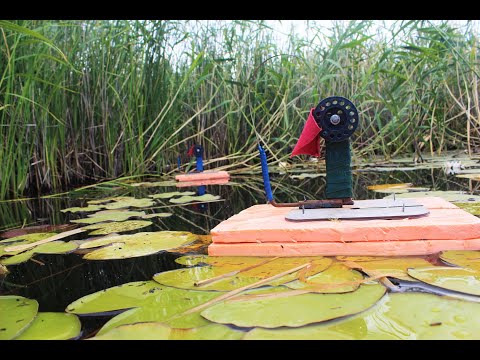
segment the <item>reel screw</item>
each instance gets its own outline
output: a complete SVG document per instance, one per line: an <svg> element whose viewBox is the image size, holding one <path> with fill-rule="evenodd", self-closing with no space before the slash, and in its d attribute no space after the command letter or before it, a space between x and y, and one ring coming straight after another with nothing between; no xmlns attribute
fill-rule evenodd
<svg viewBox="0 0 480 360"><path fill-rule="evenodd" d="M337 125L339 124L341 119L340 118L337 114L335 114L330 117L330 121L332 125Z"/></svg>

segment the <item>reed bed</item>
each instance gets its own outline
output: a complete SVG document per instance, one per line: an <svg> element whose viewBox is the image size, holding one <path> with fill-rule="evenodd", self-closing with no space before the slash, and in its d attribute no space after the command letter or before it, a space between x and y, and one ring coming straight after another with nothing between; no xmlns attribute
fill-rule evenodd
<svg viewBox="0 0 480 360"><path fill-rule="evenodd" d="M374 21L336 22L328 32L312 21L308 30L317 41L309 41L292 33L282 45L276 40L275 31L262 21L139 21L19 20L0 22L0 199L6 199L61 191L114 178L143 174L170 174L177 169L177 157L181 157L183 171L187 165L186 150L194 143L204 144L208 167L240 170L258 167L256 132L268 150L271 163L286 161L301 131L308 112L321 98L335 94L350 98L361 112L361 123L352 140L356 160L379 154L387 159L403 154L440 154L444 150L461 149L473 155L480 146L478 35L469 23L458 28L446 21L399 21L381 33L372 33Z"/></svg>

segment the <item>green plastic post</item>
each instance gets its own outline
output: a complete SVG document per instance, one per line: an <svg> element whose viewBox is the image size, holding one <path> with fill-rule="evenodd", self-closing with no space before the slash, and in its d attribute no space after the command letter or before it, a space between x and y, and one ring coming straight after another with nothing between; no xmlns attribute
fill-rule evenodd
<svg viewBox="0 0 480 360"><path fill-rule="evenodd" d="M353 197L352 190L351 156L350 151L350 142L348 139L340 142L332 142L326 141L326 199L350 198Z"/></svg>

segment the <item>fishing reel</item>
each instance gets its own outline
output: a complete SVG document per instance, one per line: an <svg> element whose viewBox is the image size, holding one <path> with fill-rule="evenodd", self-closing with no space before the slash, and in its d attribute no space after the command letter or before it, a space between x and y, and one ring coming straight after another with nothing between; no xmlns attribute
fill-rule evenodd
<svg viewBox="0 0 480 360"><path fill-rule="evenodd" d="M349 138L357 128L359 120L358 111L351 101L343 97L337 96L322 99L313 112L313 116L316 122L321 129L320 136L329 142L340 142Z"/></svg>

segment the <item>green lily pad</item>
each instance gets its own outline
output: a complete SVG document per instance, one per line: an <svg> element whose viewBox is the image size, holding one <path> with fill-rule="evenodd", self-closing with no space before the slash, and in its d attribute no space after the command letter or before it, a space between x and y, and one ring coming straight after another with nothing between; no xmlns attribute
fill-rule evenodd
<svg viewBox="0 0 480 360"><path fill-rule="evenodd" d="M451 264L462 267L471 269L480 270L480 251L458 250L452 250L450 251L445 251L441 252L439 258L446 263Z"/></svg>
<svg viewBox="0 0 480 360"><path fill-rule="evenodd" d="M78 248L77 244L73 242L54 241L39 245L34 248L18 254L0 260L0 263L4 265L13 265L21 263L26 261L30 259L35 253L42 254L62 254L66 253L71 252Z"/></svg>
<svg viewBox="0 0 480 360"><path fill-rule="evenodd" d="M83 249L108 245L84 255L83 259L92 260L103 260L120 259L144 256L154 254L163 250L174 249L178 247L192 242L196 239L196 235L188 232L163 231L157 232L141 232L129 235L119 235L102 238L97 240L92 240L84 243L79 247Z"/></svg>
<svg viewBox="0 0 480 360"><path fill-rule="evenodd" d="M148 182L140 182L129 184L130 186L137 187L163 187L174 186L178 183L176 181L168 180L168 181Z"/></svg>
<svg viewBox="0 0 480 360"><path fill-rule="evenodd" d="M284 285L292 289L296 289L309 290L313 292L324 293L341 293L355 291L360 285L360 281L364 278L359 272L355 271L340 263L334 263L325 270L307 278L308 283L298 280L292 281Z"/></svg>
<svg viewBox="0 0 480 360"><path fill-rule="evenodd" d="M453 202L476 202L480 201L480 196L467 194L459 191L429 191L427 192L412 192L400 194L396 194L396 198L406 198L429 197L440 197L448 201ZM393 194L383 198L387 199L393 199Z"/></svg>
<svg viewBox="0 0 480 360"><path fill-rule="evenodd" d="M109 221L114 221L119 222L124 221L132 217L142 217L146 215L145 212L122 210L103 210L91 215L86 218L74 220L71 220L72 223L79 223L92 224Z"/></svg>
<svg viewBox="0 0 480 360"><path fill-rule="evenodd" d="M113 233L130 231L137 230L143 228L152 224L152 221L138 220L126 220L128 221L108 223L103 223L88 225L82 228L86 230L98 229L89 233L91 235L105 235Z"/></svg>
<svg viewBox="0 0 480 360"><path fill-rule="evenodd" d="M218 303L202 311L201 315L208 320L219 323L236 325L242 327L256 327L275 328L285 326L296 327L324 321L358 313L367 309L376 303L385 293L386 289L382 285L374 284L372 285L361 285L356 291L340 294L316 294L311 293L285 297L276 297L268 299L240 301L226 301Z"/></svg>
<svg viewBox="0 0 480 360"><path fill-rule="evenodd" d="M29 327L17 337L14 340L67 340L77 338L81 332L81 325L80 321L76 315L70 314L51 312L40 312L36 317Z"/></svg>
<svg viewBox="0 0 480 360"><path fill-rule="evenodd" d="M183 204L191 202L206 202L215 201L221 199L221 197L217 195L207 194L203 194L205 195L197 196L188 196L190 195L180 197L178 198L173 198L169 200L169 202L177 204Z"/></svg>
<svg viewBox="0 0 480 360"><path fill-rule="evenodd" d="M73 207L60 210L62 212L70 212L74 213L79 212L91 212L98 211L105 208L105 206L101 205L97 205L89 204L88 206L84 207Z"/></svg>
<svg viewBox="0 0 480 360"><path fill-rule="evenodd" d="M22 235L6 239L0 241L0 243L9 243L18 241L22 241L26 243L29 243L39 241L50 237L56 235L56 233L52 233L51 232L47 233L35 233ZM9 246L11 245L10 243Z"/></svg>
<svg viewBox="0 0 480 360"><path fill-rule="evenodd" d="M187 256L182 256L176 259L175 260L176 263L187 266L194 266L202 263L206 263L206 260L210 257L206 255L185 255Z"/></svg>
<svg viewBox="0 0 480 360"><path fill-rule="evenodd" d="M244 335L244 331L235 330L227 326L219 324L210 324L195 328L183 329L171 328L170 326L157 322L147 322L120 326L102 335L92 338L92 340L238 340Z"/></svg>
<svg viewBox="0 0 480 360"><path fill-rule="evenodd" d="M141 216L141 218L146 219L155 218L157 217L162 218L169 217L173 215L172 213L162 212L163 213L158 213L148 214Z"/></svg>
<svg viewBox="0 0 480 360"><path fill-rule="evenodd" d="M480 339L480 304L422 293L395 293L385 295L376 305L366 311L346 318L320 324L297 328L283 329L268 329L256 328L247 333L243 339L250 340L266 340L270 339L285 340L289 339L316 340L379 340L388 339L407 340L476 339Z"/></svg>
<svg viewBox="0 0 480 360"><path fill-rule="evenodd" d="M113 203L109 203L105 205L105 208L111 210L130 207L136 207L141 208L146 207L150 207L154 205L154 203L152 199L144 198L139 199L132 197L120 197L116 198L113 198Z"/></svg>
<svg viewBox="0 0 480 360"><path fill-rule="evenodd" d="M426 283L432 285L446 289L460 292L468 294L480 296L480 272L473 269L467 269L448 267L429 267L425 268L408 269L408 274L414 278Z"/></svg>
<svg viewBox="0 0 480 360"><path fill-rule="evenodd" d="M168 199L177 196L189 196L197 194L193 191L186 191L184 192L177 191L173 192L170 192L150 195L148 196L154 199Z"/></svg>
<svg viewBox="0 0 480 360"><path fill-rule="evenodd" d="M4 249L13 245L14 244L8 243L0 245L0 257L1 257L7 254L8 255L15 255L21 252L21 250L17 251L10 252L6 252ZM27 244L30 242L28 241L20 241L15 244L16 245L20 245Z"/></svg>
<svg viewBox="0 0 480 360"><path fill-rule="evenodd" d="M412 257L393 257L388 259L382 258L377 260L365 261L356 261L363 271L369 272L370 271L383 273L388 275L388 276L403 280L414 281L407 273L407 269L412 268L431 266L431 263L426 260L422 258Z"/></svg>
<svg viewBox="0 0 480 360"><path fill-rule="evenodd" d="M165 287L157 285L161 290L156 292L155 295L145 300L140 307L126 311L116 316L107 322L99 331L97 335L101 335L120 325L130 324L142 322L162 322L176 328L190 328L202 326L210 323L200 316L199 312L186 315L181 315L186 311L206 302L220 295L222 293L213 292L186 290L169 287Z"/></svg>
<svg viewBox="0 0 480 360"><path fill-rule="evenodd" d="M464 210L476 216L480 216L480 202L456 202L453 204Z"/></svg>
<svg viewBox="0 0 480 360"><path fill-rule="evenodd" d="M0 296L0 340L7 340L12 339L21 334L32 322L37 314L38 308L38 302L35 300L26 298L19 296Z"/></svg>

